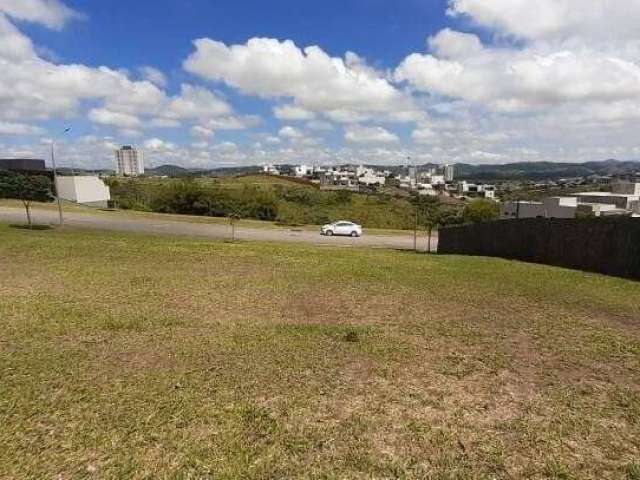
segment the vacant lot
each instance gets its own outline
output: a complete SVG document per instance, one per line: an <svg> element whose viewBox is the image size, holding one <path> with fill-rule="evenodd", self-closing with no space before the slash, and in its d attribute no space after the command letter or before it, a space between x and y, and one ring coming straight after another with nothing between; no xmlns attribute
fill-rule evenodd
<svg viewBox="0 0 640 480"><path fill-rule="evenodd" d="M338 249L272 244L220 243L66 230L29 232L0 226L0 479L141 478L281 479L285 478L362 479L640 478L640 284L591 274L493 259L430 256L388 251Z"/></svg>
<svg viewBox="0 0 640 480"><path fill-rule="evenodd" d="M288 225L317 225L345 219L360 223L367 228L386 229L413 229L415 222L415 207L405 198L398 198L388 195L357 194L345 191L320 191L317 186L284 177L246 176L217 179L150 179L146 178L126 179L110 179L112 197L122 209L221 217L227 217L232 213L237 213L246 219L269 220Z"/></svg>

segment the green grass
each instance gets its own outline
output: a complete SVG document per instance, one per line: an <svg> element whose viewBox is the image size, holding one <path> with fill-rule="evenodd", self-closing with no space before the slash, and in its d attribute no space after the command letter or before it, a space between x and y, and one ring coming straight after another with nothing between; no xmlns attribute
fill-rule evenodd
<svg viewBox="0 0 640 480"><path fill-rule="evenodd" d="M111 181L111 197L123 208L134 210L225 216L233 212L240 212L244 218L276 220L281 224L294 225L318 225L340 220L350 220L361 224L368 229L410 230L415 222L415 207L405 198L398 198L391 195L342 192L319 190L315 185L301 184L296 180L283 177L245 176L216 179L159 179L155 178L115 179Z"/></svg>
<svg viewBox="0 0 640 480"><path fill-rule="evenodd" d="M229 224L229 218L178 214L172 214L120 209L108 210L68 202L64 202L63 207L64 212L76 213L90 215L97 215L105 217L123 219L142 219L162 221L225 225ZM285 225L274 222L248 219L240 219L236 225L240 228L290 229L312 231L318 231L321 225ZM406 235L413 234L413 230L407 230L384 228L367 228L365 233L376 235ZM32 202L32 209L37 210L57 211L58 207L56 202L47 203ZM14 200L0 199L0 207L14 208L24 210L24 206L20 201ZM418 232L421 239L425 240L427 233L422 230Z"/></svg>
<svg viewBox="0 0 640 480"><path fill-rule="evenodd" d="M382 250L353 250L272 244L211 242L61 229L31 232L0 226L0 479L46 478L379 479L545 479L640 479L640 283L555 268L494 259L420 255Z"/></svg>

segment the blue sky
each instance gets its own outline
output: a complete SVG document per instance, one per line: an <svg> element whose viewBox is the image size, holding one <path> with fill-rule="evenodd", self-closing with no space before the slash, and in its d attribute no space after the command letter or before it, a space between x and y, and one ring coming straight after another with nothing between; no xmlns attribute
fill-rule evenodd
<svg viewBox="0 0 640 480"><path fill-rule="evenodd" d="M0 156L44 156L48 142L67 124L74 126L71 134L57 138L63 161L102 168L112 163L112 150L120 144L134 144L144 148L151 164L171 163L201 167L269 163L316 163L359 162L389 164L404 162L408 155L418 162L502 163L512 161L585 161L611 157L634 159L640 156L634 128L640 113L640 46L636 29L640 16L640 0L540 0L534 10L526 0L353 0L316 2L236 0L139 0L128 2L53 0L0 0L0 62L6 74L0 80Z"/></svg>

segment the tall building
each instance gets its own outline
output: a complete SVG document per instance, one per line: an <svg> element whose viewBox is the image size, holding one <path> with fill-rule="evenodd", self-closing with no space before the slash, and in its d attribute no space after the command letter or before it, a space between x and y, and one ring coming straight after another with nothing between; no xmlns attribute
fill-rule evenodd
<svg viewBox="0 0 640 480"><path fill-rule="evenodd" d="M451 182L454 180L455 176L455 169L454 165L445 165L444 168L444 178L445 182Z"/></svg>
<svg viewBox="0 0 640 480"><path fill-rule="evenodd" d="M125 146L115 151L116 169L116 175L123 176L136 176L144 174L144 154L142 150L135 149L131 146Z"/></svg>

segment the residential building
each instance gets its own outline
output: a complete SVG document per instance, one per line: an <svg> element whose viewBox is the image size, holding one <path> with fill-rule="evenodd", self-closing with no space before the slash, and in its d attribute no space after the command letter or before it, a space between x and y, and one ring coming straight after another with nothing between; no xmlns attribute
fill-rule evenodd
<svg viewBox="0 0 640 480"><path fill-rule="evenodd" d="M417 187L417 191L418 195L429 196L438 196L438 191L434 188L432 184L428 183L419 183Z"/></svg>
<svg viewBox="0 0 640 480"><path fill-rule="evenodd" d="M59 176L56 183L60 198L81 204L100 207L107 207L110 199L111 199L109 187L97 176L67 176L61 177Z"/></svg>
<svg viewBox="0 0 640 480"><path fill-rule="evenodd" d="M632 210L634 202L640 201L640 183L624 182L616 182L611 184L611 192L585 192L576 194L579 203L591 203L615 205L617 209Z"/></svg>
<svg viewBox="0 0 640 480"><path fill-rule="evenodd" d="M305 165L299 165L294 168L294 173L296 177L301 178L313 175L314 170L313 167L312 167Z"/></svg>
<svg viewBox="0 0 640 480"><path fill-rule="evenodd" d="M267 165L263 165L263 173L264 173L268 175L280 175L281 173L279 169L275 166L272 164L265 164Z"/></svg>
<svg viewBox="0 0 640 480"><path fill-rule="evenodd" d="M640 195L635 194L640 192L640 185L627 182L612 183L612 192L589 192L579 193L569 197L554 197L548 198L541 202L520 201L516 202L506 202L501 205L501 218L505 219L512 218L574 218L578 216L584 216L639 215Z"/></svg>
<svg viewBox="0 0 640 480"><path fill-rule="evenodd" d="M444 178L445 182L450 182L454 181L455 175L455 166L453 165L444 165Z"/></svg>
<svg viewBox="0 0 640 480"><path fill-rule="evenodd" d="M359 183L369 186L381 186L385 184L386 180L385 176L379 172L371 168L361 166L356 169L356 176Z"/></svg>
<svg viewBox="0 0 640 480"><path fill-rule="evenodd" d="M344 190L359 191L359 185L355 170L354 172L333 167L319 173L319 177L321 189L326 190Z"/></svg>
<svg viewBox="0 0 640 480"><path fill-rule="evenodd" d="M495 198L495 192L496 188L494 185L480 184L474 184L463 181L458 183L458 194L462 196L478 197L482 198L493 199Z"/></svg>
<svg viewBox="0 0 640 480"><path fill-rule="evenodd" d="M144 175L144 151L136 149L131 146L123 146L123 147L115 151L116 171L116 175L121 176L129 176L133 177L141 175Z"/></svg>
<svg viewBox="0 0 640 480"><path fill-rule="evenodd" d="M444 185L446 184L446 180L444 175L431 175L431 185L435 186L440 185Z"/></svg>

